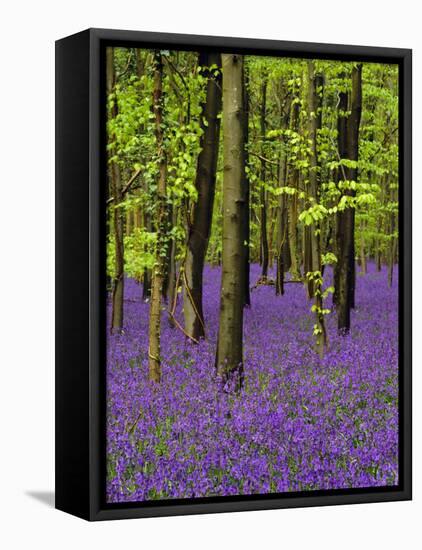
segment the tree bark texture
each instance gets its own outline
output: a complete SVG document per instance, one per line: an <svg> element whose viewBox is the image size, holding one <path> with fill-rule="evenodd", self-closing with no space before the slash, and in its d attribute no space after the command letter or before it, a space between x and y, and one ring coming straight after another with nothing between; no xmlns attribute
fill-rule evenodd
<svg viewBox="0 0 422 550"><path fill-rule="evenodd" d="M355 284L355 244L354 240L355 224L355 209L350 207L337 214L337 244L338 258L335 282L337 286L336 295L338 330L343 333L350 332L350 310L354 306ZM354 161L358 161L359 130L362 106L362 66L359 64L352 69L352 87L350 99L350 114L346 117L340 115L343 120L339 123L341 131L339 135L339 154L341 158L346 158ZM344 167L347 181L357 181L358 175L357 168ZM340 96L340 110L345 112L344 105L347 100L342 92ZM355 197L355 192L349 189L345 189L344 194L351 197Z"/></svg>
<svg viewBox="0 0 422 550"><path fill-rule="evenodd" d="M223 231L222 254L222 272L220 313L216 364L217 372L225 386L229 383L231 389L236 392L240 391L243 380L243 298L244 253L242 222L247 208L244 183L244 124L243 103L244 99L243 88L243 57L238 55L222 54L223 78L224 173L223 188Z"/></svg>
<svg viewBox="0 0 422 550"><path fill-rule="evenodd" d="M320 168L318 161L317 139L319 131L322 125L321 100L323 84L323 79L321 75L315 74L314 61L308 61L308 109L309 137L311 141L311 149L309 179L309 194L313 200L312 204L317 204L319 200ZM315 325L316 333L317 349L320 356L323 356L327 343L327 335L323 311L322 287L316 276L312 282L311 292L310 290L309 295L314 298L316 321ZM309 226L309 237L311 252L311 270L315 276L318 272L322 278L321 260L320 223L316 223Z"/></svg>
<svg viewBox="0 0 422 550"><path fill-rule="evenodd" d="M261 220L260 227L260 261L262 268L262 277L267 277L268 273L269 253L268 245L267 222L267 212L265 183L266 177L266 172L265 161L261 159L260 186L260 216ZM264 74L261 89L261 98L260 121L260 131L262 143L265 143L266 131L266 108L267 86L267 80ZM262 146L262 156L265 157L265 151Z"/></svg>
<svg viewBox="0 0 422 550"><path fill-rule="evenodd" d="M198 198L193 208L191 224L189 228L186 257L184 271L184 299L183 297L185 329L188 335L196 341L205 336L205 324L203 310L203 271L210 233L212 220L219 146L221 104L222 100L221 87L221 74L216 75L212 70L202 72L207 75L207 87L205 103L202 108L204 122L202 122L201 151L198 157L196 179L195 183L198 194ZM221 69L221 55L216 53L205 53L200 55L199 64L205 68L214 65Z"/></svg>
<svg viewBox="0 0 422 550"><path fill-rule="evenodd" d="M114 198L113 221L115 248L115 270L113 280L112 305L112 313L111 328L112 332L120 332L123 330L124 300L124 223L122 209L118 206L122 201L122 184L120 167L116 161L112 161L110 168L110 186ZM106 84L108 96L114 92L115 84L114 48L108 47L106 53ZM109 118L115 118L118 114L116 98L109 112Z"/></svg>
<svg viewBox="0 0 422 550"><path fill-rule="evenodd" d="M167 167L166 154L164 146L163 115L163 93L162 89L163 79L163 66L161 53L157 50L154 54L154 76L153 109L155 120L155 129L158 166L157 199L155 209L156 228L157 236L156 243L155 262L152 272L151 294L149 328L149 348L148 352L149 362L149 379L157 383L161 382L161 360L160 356L161 320L161 299L168 245L166 232L168 221L166 186Z"/></svg>
<svg viewBox="0 0 422 550"><path fill-rule="evenodd" d="M288 239L290 250L290 254L291 262L290 271L293 279L297 280L301 278L300 267L300 259L298 247L297 227L298 213L298 195L296 193L292 195L288 195ZM292 102L290 122L290 129L295 132L298 132L299 126L299 116L300 106L299 102ZM299 184L299 170L294 166L289 169L289 186L290 186L297 191Z"/></svg>
<svg viewBox="0 0 422 550"><path fill-rule="evenodd" d="M245 210L244 215L244 225L243 244L245 248L244 255L244 299L243 297L244 306L251 306L250 293L250 210L249 206L250 202L250 184L248 176L245 169L244 174L245 199L248 206ZM249 76L244 66L243 65L244 75L243 79L244 83L244 129L245 151L245 168L248 166L249 156L248 148L249 144L249 111L250 107L249 92Z"/></svg>

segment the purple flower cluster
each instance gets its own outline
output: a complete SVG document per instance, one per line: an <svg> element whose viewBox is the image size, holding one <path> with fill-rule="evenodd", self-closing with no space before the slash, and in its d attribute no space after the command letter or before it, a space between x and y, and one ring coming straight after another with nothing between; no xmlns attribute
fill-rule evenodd
<svg viewBox="0 0 422 550"><path fill-rule="evenodd" d="M125 291L125 330L123 335L108 335L107 373L107 498L110 503L148 500L394 485L398 483L398 303L397 274L392 288L388 287L386 269L378 273L370 263L368 275L357 275L356 306L352 314L352 332L347 336L337 335L335 312L326 316L330 347L322 361L314 351L313 318L304 288L297 284L286 284L284 297L275 297L274 287L262 286L252 292L252 307L245 310L244 331L245 386L239 396L223 392L215 375L214 363L219 304L220 269L207 266L205 271L204 300L207 340L197 345L190 343L178 329L170 327L164 313L162 319L162 344L163 376L160 386L149 382L147 364L149 306L141 301L142 289L134 280L127 280ZM251 265L251 282L259 278L259 267ZM180 303L176 314L183 319Z"/></svg>

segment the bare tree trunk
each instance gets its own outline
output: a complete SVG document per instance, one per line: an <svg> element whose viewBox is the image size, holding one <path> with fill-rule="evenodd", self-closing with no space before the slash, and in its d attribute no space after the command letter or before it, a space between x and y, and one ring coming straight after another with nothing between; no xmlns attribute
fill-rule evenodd
<svg viewBox="0 0 422 550"><path fill-rule="evenodd" d="M361 235L360 238L360 257L361 271L364 276L367 272L367 265L366 256L365 245L364 232L364 228L365 226L363 221L361 221L360 226Z"/></svg>
<svg viewBox="0 0 422 550"><path fill-rule="evenodd" d="M167 161L164 146L163 117L163 93L162 89L163 73L163 65L160 51L154 51L154 76L153 109L155 120L155 129L157 153L159 168L157 187L156 215L156 226L157 236L155 258L155 262L152 272L151 296L149 330L149 348L148 352L149 362L149 380L159 383L161 379L161 347L160 343L161 335L161 296L163 284L166 258L168 245L166 232L168 219L166 182L167 172Z"/></svg>
<svg viewBox="0 0 422 550"><path fill-rule="evenodd" d="M354 242L355 214L354 208L350 207L338 214L338 232L337 241L340 252L338 260L338 294L337 298L338 328L340 332L345 333L350 332L350 310L354 305L355 283L355 246ZM350 108L351 113L345 121L346 141L344 148L345 158L355 161L358 161L359 130L362 106L362 66L359 64L352 69L352 86ZM348 181L357 181L358 172L356 168L346 168L345 171ZM344 194L354 198L355 192L347 188ZM339 151L341 156L344 151Z"/></svg>
<svg viewBox="0 0 422 550"><path fill-rule="evenodd" d="M381 218L379 217L377 221L377 235L378 235L375 241L375 248L376 246L375 256L376 268L378 272L380 272L382 267L381 258L382 260L381 247L381 240L379 236L382 227ZM381 202L382 204L382 200L381 198Z"/></svg>
<svg viewBox="0 0 422 550"><path fill-rule="evenodd" d="M166 290L167 302L167 309L169 313L172 313L173 304L176 298L177 289L176 288L176 240L174 236L170 238L169 247L169 252L170 250L168 261L166 282L167 286ZM177 226L178 210L173 204L171 210L171 229ZM173 328L175 326L172 314L170 314L168 318L169 325Z"/></svg>
<svg viewBox="0 0 422 550"><path fill-rule="evenodd" d="M243 381L243 298L244 254L242 221L247 207L244 184L244 146L243 99L243 56L230 54L222 54L223 76L223 114L224 138L223 229L222 277L221 288L220 315L216 361L217 372L224 384L230 382L235 392L240 391Z"/></svg>
<svg viewBox="0 0 422 550"><path fill-rule="evenodd" d="M346 300L347 267L348 263L344 255L346 250L350 248L345 242L344 226L345 224L345 214L342 210L336 213L336 247L337 261L334 272L334 285L335 289L333 297L333 302L337 306L337 313L339 317L340 304ZM337 142L338 152L340 159L346 158L347 154L347 117L348 98L346 92L340 92L339 97L337 121ZM342 310L343 319L342 323L346 325L350 325L350 308L343 305ZM337 170L337 183L344 179L343 170L339 167Z"/></svg>
<svg viewBox="0 0 422 550"><path fill-rule="evenodd" d="M392 287L393 279L394 268L395 258L397 247L397 239L393 236L390 251L389 265L388 276L388 283L390 288Z"/></svg>
<svg viewBox="0 0 422 550"><path fill-rule="evenodd" d="M143 274L142 298L144 302L148 302L150 300L151 294L152 270L148 268L145 268ZM153 231L151 215L144 207L143 220L144 226L147 232L151 233ZM145 183L145 189L148 193L147 183Z"/></svg>
<svg viewBox="0 0 422 550"><path fill-rule="evenodd" d="M288 222L289 226L288 231L288 238L290 250L290 254L291 262L290 271L293 279L297 280L301 278L300 267L300 261L299 257L297 232L298 208L297 206L298 200L297 192L293 195L288 195ZM299 117L299 111L300 107L298 102L293 102L291 108L291 118L290 129L296 132L298 131ZM290 185L293 189L298 190L299 178L299 172L296 167L292 167L289 171Z"/></svg>
<svg viewBox="0 0 422 550"><path fill-rule="evenodd" d="M141 227L141 220L142 218L142 224L146 231L151 233L153 229L152 224L151 215L147 208L144 205L141 218L141 208L139 206L135 215L135 226ZM152 273L151 269L144 268L142 278L142 299L144 302L148 302L151 296L151 287ZM144 54L140 49L136 48L135 50L136 60L136 69L139 80L144 74L147 61L150 56L149 51ZM144 182L145 192L148 193L148 185L146 181ZM141 93L143 93L142 89Z"/></svg>
<svg viewBox="0 0 422 550"><path fill-rule="evenodd" d="M265 161L261 159L261 171L260 178L261 182L260 187L260 215L261 219L260 234L260 261L262 268L262 277L267 277L268 273L269 252L268 248L267 221L267 212L265 184L266 172ZM261 100L260 123L260 129L262 144L265 140L266 132L266 106L267 84L267 80L264 75L261 87ZM265 152L262 147L262 156L265 157Z"/></svg>
<svg viewBox="0 0 422 550"><path fill-rule="evenodd" d="M250 184L248 176L245 169L244 174L244 183L246 204L248 205L244 213L244 229L243 242L245 247L244 262L244 306L250 306L251 302L250 297L250 211L249 207L250 199ZM244 77L244 129L245 151L245 168L248 164L249 158L248 146L249 142L249 89L249 76L243 63Z"/></svg>
<svg viewBox="0 0 422 550"><path fill-rule="evenodd" d="M139 206L137 206L134 212L134 229L140 229L142 226L142 208ZM138 196L139 196L139 192L137 189L136 194Z"/></svg>
<svg viewBox="0 0 422 550"><path fill-rule="evenodd" d="M286 257L285 250L288 246L288 220L286 202L287 202L286 197L283 193L278 196L278 202L276 219L277 221L277 234L276 245L277 249L276 256L276 282L275 287L276 295L284 295L284 274L286 270ZM287 160L284 153L280 151L278 184L280 188L286 184Z"/></svg>
<svg viewBox="0 0 422 550"><path fill-rule="evenodd" d="M314 61L308 61L308 109L309 135L311 142L311 149L309 179L310 194L317 205L319 198L320 168L318 163L317 148L317 134L322 125L321 102L323 79L321 75L315 75ZM321 234L319 222L309 226L309 236L311 251L311 270L314 274L313 283L309 293L314 299L315 313L316 317L315 330L318 354L322 357L327 346L328 341L323 311L321 261L321 245L320 240ZM319 278L316 273L320 274Z"/></svg>
<svg viewBox="0 0 422 550"><path fill-rule="evenodd" d="M123 330L124 300L124 226L122 210L118 206L122 201L122 185L120 168L117 162L113 161L110 168L111 189L114 198L113 219L115 246L115 271L113 281L112 308L112 313L111 328L112 332L120 332ZM108 47L106 53L106 76L107 94L110 95L114 91L115 83L114 48ZM113 100L113 105L109 111L109 117L114 119L117 115L117 102Z"/></svg>
<svg viewBox="0 0 422 550"><path fill-rule="evenodd" d="M284 295L284 278L285 274L288 270L289 253L288 246L288 231L287 216L286 199L283 195L279 202L279 206L277 210L277 224L280 228L277 234L276 279L275 288L276 286L276 295Z"/></svg>
<svg viewBox="0 0 422 550"><path fill-rule="evenodd" d="M396 260L397 248L397 238L395 237L396 227L396 216L393 210L390 215L390 238L391 240L389 250L389 255L388 278L388 284L391 289L393 281L394 265ZM390 189L391 202L393 203L397 200L396 193L394 189ZM390 185L390 178L388 175L387 180L388 185Z"/></svg>
<svg viewBox="0 0 422 550"><path fill-rule="evenodd" d="M126 235L129 236L132 234L134 226L134 211L127 208L126 213Z"/></svg>
<svg viewBox="0 0 422 550"><path fill-rule="evenodd" d="M188 335L196 341L205 336L205 325L203 313L203 291L202 287L204 265L211 228L215 188L219 143L220 123L219 114L221 110L221 75L216 76L212 70L207 73L207 89L206 100L202 110L204 121L202 126L203 132L201 139L201 151L198 157L197 173L195 182L198 193L198 198L193 208L192 219L188 237L184 276L184 309L185 329ZM221 67L221 54L200 54L200 65L204 67L215 65Z"/></svg>

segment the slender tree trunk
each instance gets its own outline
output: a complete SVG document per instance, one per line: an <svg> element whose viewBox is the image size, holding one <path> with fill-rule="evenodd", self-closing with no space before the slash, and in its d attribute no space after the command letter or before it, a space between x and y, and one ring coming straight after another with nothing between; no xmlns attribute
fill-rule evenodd
<svg viewBox="0 0 422 550"><path fill-rule="evenodd" d="M167 286L166 290L167 302L167 310L171 314L177 291L176 286L176 247L177 245L175 237L171 237L169 244L169 249L170 251L168 261L166 282ZM177 226L178 210L173 204L171 210L171 228L175 227ZM174 328L174 318L169 314L168 320L170 327Z"/></svg>
<svg viewBox="0 0 422 550"><path fill-rule="evenodd" d="M267 223L267 212L265 184L266 176L265 160L261 160L260 187L260 215L261 219L260 236L260 261L262 268L262 277L267 277L268 273L269 253L268 246ZM267 80L264 75L261 90L261 100L260 123L260 130L262 143L264 143L266 134L266 107L267 85ZM265 156L265 151L262 146L262 156Z"/></svg>
<svg viewBox="0 0 422 550"><path fill-rule="evenodd" d="M375 258L376 268L378 272L380 272L382 267L381 261L382 257L381 250L381 240L379 235L380 235L382 227L382 223L381 216L379 216L377 222L377 237L375 240L375 248L376 246L375 254ZM381 204L383 203L382 196L381 198Z"/></svg>
<svg viewBox="0 0 422 550"><path fill-rule="evenodd" d="M300 264L297 233L298 207L298 198L297 193L288 196L288 238L290 250L290 254L291 262L290 271L293 279L299 280L301 276L300 269ZM290 129L296 132L298 131L299 117L299 111L300 107L298 102L293 102L291 108L291 118ZM293 189L298 190L299 178L299 172L296 167L292 167L289 171L290 178L290 185Z"/></svg>
<svg viewBox="0 0 422 550"><path fill-rule="evenodd" d="M144 268L143 277L142 296L143 302L147 302L151 299L151 294L152 270L148 268ZM151 215L144 207L143 220L144 226L147 232L151 233L153 231ZM147 183L145 181L145 189L148 194L148 190Z"/></svg>
<svg viewBox="0 0 422 550"><path fill-rule="evenodd" d="M130 209L126 209L126 235L130 236L132 234L134 226L134 211Z"/></svg>
<svg viewBox="0 0 422 550"><path fill-rule="evenodd" d="M334 284L335 290L333 296L333 303L337 305L337 312L339 317L340 304L347 300L346 295L347 269L347 261L344 256L345 252L350 247L345 242L344 226L345 222L345 215L344 211L338 211L336 215L336 249L337 261L334 272ZM337 146L340 159L346 158L347 153L346 149L347 143L347 120L346 116L348 104L347 92L339 92L339 99L337 121ZM342 315L345 316L342 322L347 325L351 322L347 320L350 316L349 308L344 305L342 307ZM343 170L339 167L336 174L337 184L344 179Z"/></svg>
<svg viewBox="0 0 422 550"><path fill-rule="evenodd" d="M361 221L360 226L360 230L361 234L360 239L360 256L361 271L364 276L367 272L366 250L365 249L364 228L365 226L363 221Z"/></svg>
<svg viewBox="0 0 422 550"><path fill-rule="evenodd" d="M139 206L135 215L135 226L141 227L141 218L143 226L147 232L151 233L153 229L152 224L151 215L147 208L144 206L141 217L141 209ZM143 272L142 281L142 299L144 302L148 302L151 296L151 287L152 273L151 269L144 268ZM137 48L135 49L136 61L136 69L138 78L141 79L145 72L145 67L150 54L149 52L144 55L142 51ZM144 185L146 194L148 194L148 184L145 180ZM144 93L142 89L141 94Z"/></svg>
<svg viewBox="0 0 422 550"><path fill-rule="evenodd" d="M317 146L317 134L322 125L321 103L321 98L323 83L323 79L321 75L315 75L314 61L308 61L308 107L309 135L311 142L311 149L309 179L309 192L315 203L319 201L320 167L318 163ZM322 357L327 346L328 342L323 311L321 262L321 245L320 241L321 231L319 222L309 226L309 237L311 252L311 271L315 275L319 272L321 279L316 276L314 277L312 287L308 293L314 298L315 314L316 318L315 329L318 353Z"/></svg>
<svg viewBox="0 0 422 550"><path fill-rule="evenodd" d="M161 292L162 298L164 302L169 303L168 295L168 291L171 287L172 283L171 279L172 275L172 249L173 239L169 237L166 249L166 256L165 260L163 264L163 276ZM172 221L174 208L173 205L166 204L166 214L162 229L164 234L169 234L171 229L171 225Z"/></svg>
<svg viewBox="0 0 422 550"><path fill-rule="evenodd" d="M284 294L284 273L291 268L292 260L290 259L289 238L288 205L287 207L288 196L283 193L277 197L277 217L276 262L277 260L276 271L275 292L277 296ZM280 147L278 170L278 186L283 188L286 184L287 176L287 160L285 151ZM286 128L289 122L289 112L285 116L281 111L280 116L281 127Z"/></svg>
<svg viewBox="0 0 422 550"><path fill-rule="evenodd" d="M388 284L391 289L393 283L394 265L396 260L397 246L397 238L395 237L396 225L396 216L394 212L395 211L391 211L390 218L390 238L391 240L389 248L389 254L388 277ZM396 194L394 189L390 189L390 200L393 204L397 199ZM390 176L387 177L388 186L390 186Z"/></svg>
<svg viewBox="0 0 422 550"><path fill-rule="evenodd" d="M277 262L277 250L274 250L274 240L277 244L277 237L278 233L277 226L277 218L278 206L275 207L269 208L269 215L268 248L269 250L268 259L269 257L268 264L270 271L273 267L274 263L274 258ZM288 246L288 232L286 229L286 235L284 240L284 244L282 248L282 252L284 256L284 267L285 271L289 270L290 266L290 256ZM283 197L284 207L283 211L284 219L283 223L285 223L287 228L287 213L285 197Z"/></svg>
<svg viewBox="0 0 422 550"><path fill-rule="evenodd" d="M354 241L355 219L355 208L349 207L338 214L338 230L337 241L340 252L338 260L338 277L337 281L338 287L337 305L338 317L338 330L344 334L350 331L350 310L354 305L355 283L355 245ZM350 105L350 115L345 121L345 138L344 151L339 149L340 157L358 161L359 129L362 106L362 66L359 64L352 69L352 87ZM358 172L356 168L345 167L347 181L357 181ZM346 189L344 194L351 197L355 197L355 192L350 189Z"/></svg>
<svg viewBox="0 0 422 550"><path fill-rule="evenodd" d="M155 131L159 173L157 185L156 215L156 226L157 236L155 258L155 262L152 272L151 297L149 328L149 348L148 352L149 362L149 379L157 383L161 381L161 360L160 356L161 350L160 342L161 334L161 296L163 284L166 258L168 245L166 232L168 219L166 187L167 165L166 154L164 146L163 117L163 93L162 89L163 73L163 66L161 53L157 50L154 54L154 76L153 109L155 120Z"/></svg>
<svg viewBox="0 0 422 550"><path fill-rule="evenodd" d="M390 251L389 265L388 276L388 283L390 288L392 287L393 281L394 266L397 247L397 240L394 236L392 239Z"/></svg>
<svg viewBox="0 0 422 550"><path fill-rule="evenodd" d="M142 225L142 208L139 206L137 206L134 212L134 229L141 229ZM139 192L138 190L135 192L137 196L139 196Z"/></svg>
<svg viewBox="0 0 422 550"><path fill-rule="evenodd" d="M362 108L362 65L360 64L353 68L352 73L351 108L351 113L347 123L348 131L348 156L351 160L358 161L359 151L359 133ZM350 305L352 309L355 308L356 267L355 236L355 209L353 208L350 213L352 238L351 237L352 249L349 259L350 263ZM358 181L358 168L349 168L349 180ZM352 196L356 196L355 191Z"/></svg>
<svg viewBox="0 0 422 550"><path fill-rule="evenodd" d="M244 179L245 199L248 206L244 212L244 230L243 241L245 249L244 260L244 306L250 306L251 302L250 297L250 210L249 206L250 200L250 184L248 176L245 169L244 174ZM249 97L249 75L245 68L245 64L243 64L244 76L244 129L245 151L245 168L248 166L249 158L248 146L249 142L249 110L250 106Z"/></svg>
<svg viewBox="0 0 422 550"><path fill-rule="evenodd" d="M112 332L121 332L123 329L123 319L124 311L123 307L124 295L124 226L122 210L118 206L122 201L122 185L120 168L117 162L113 161L110 167L111 190L114 198L113 219L114 236L115 244L115 269L113 281L112 308L112 315L111 328ZM114 49L108 46L106 54L106 76L107 92L109 96L114 91L115 83ZM109 111L109 117L114 119L117 115L117 102L113 100L113 105Z"/></svg>
<svg viewBox="0 0 422 550"><path fill-rule="evenodd" d="M288 221L286 203L287 202L286 195L280 194L278 197L277 214L276 218L277 228L277 234L276 245L277 249L276 258L276 282L275 287L276 295L284 295L284 274L286 270L286 258L285 249L289 246L287 241L288 237ZM279 167L279 174L278 181L279 187L283 187L286 181L287 161L284 152L280 152Z"/></svg>
<svg viewBox="0 0 422 550"><path fill-rule="evenodd" d="M244 254L242 221L247 207L244 184L244 149L245 143L244 136L243 107L243 56L230 54L222 54L223 76L224 175L223 188L223 241L220 313L216 363L217 371L224 385L229 382L235 392L240 391L243 381L243 300Z"/></svg>
<svg viewBox="0 0 422 550"><path fill-rule="evenodd" d="M309 226L304 226L303 231L303 259L305 280L306 282L307 295L309 299L312 299L314 294L314 285L312 279L306 279L308 273L312 272L313 268L312 253L312 228Z"/></svg>
<svg viewBox="0 0 422 550"><path fill-rule="evenodd" d="M192 219L188 237L184 276L184 309L185 329L188 335L196 341L205 336L205 325L203 311L203 270L211 228L216 178L219 144L221 100L221 77L210 70L207 74L207 88L206 101L202 108L204 121L202 127L203 133L201 137L201 151L198 157L197 172L195 185L198 192L198 198L193 208ZM215 65L221 68L221 58L219 53L200 54L200 65L204 67Z"/></svg>

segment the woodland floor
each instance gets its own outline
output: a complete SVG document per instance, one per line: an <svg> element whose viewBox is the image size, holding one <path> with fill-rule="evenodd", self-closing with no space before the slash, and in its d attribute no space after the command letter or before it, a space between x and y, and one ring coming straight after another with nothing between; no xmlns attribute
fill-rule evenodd
<svg viewBox="0 0 422 550"><path fill-rule="evenodd" d="M141 301L142 287L132 280L125 281L125 333L108 337L107 371L107 498L109 502L140 501L154 499L181 498L392 485L398 483L398 296L396 271L392 288L388 287L385 267L379 274L371 263L367 276L357 275L356 307L352 314L352 332L347 337L337 335L335 312L328 315L329 350L322 361L313 351L312 316L303 285L287 284L283 297L275 297L274 286L261 286L252 292L250 309L245 309L244 332L245 384L239 397L224 393L215 377L214 362L219 306L220 269L207 267L205 272L204 303L207 339L198 345L189 343L178 328L171 329L164 314L162 322L163 380L159 386L149 383L147 373L148 327L149 306ZM252 284L259 278L259 265L250 267ZM182 322L183 316L180 303L176 314Z"/></svg>

